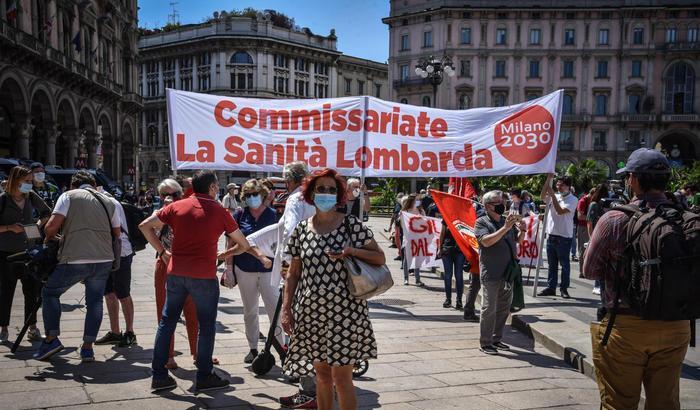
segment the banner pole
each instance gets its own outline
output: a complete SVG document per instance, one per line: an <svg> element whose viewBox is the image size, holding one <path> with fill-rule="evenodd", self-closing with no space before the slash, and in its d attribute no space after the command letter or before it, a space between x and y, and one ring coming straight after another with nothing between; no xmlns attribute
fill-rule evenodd
<svg viewBox="0 0 700 410"><path fill-rule="evenodd" d="M360 182L361 186L359 200L359 205L360 213L359 217L360 221L364 221L364 189L361 188L365 186L366 155L367 137L367 130L365 125L368 108L369 98L368 96L363 96L364 102L363 120L362 147L361 163L362 163L361 169Z"/></svg>
<svg viewBox="0 0 700 410"><path fill-rule="evenodd" d="M537 297L537 292L539 281L539 272L542 262L542 256L545 250L544 245L546 234L546 228L549 211L549 206L545 207L545 211L542 223L542 234L540 238L539 250L538 255L536 268L535 275L535 280L533 286L533 297Z"/></svg>

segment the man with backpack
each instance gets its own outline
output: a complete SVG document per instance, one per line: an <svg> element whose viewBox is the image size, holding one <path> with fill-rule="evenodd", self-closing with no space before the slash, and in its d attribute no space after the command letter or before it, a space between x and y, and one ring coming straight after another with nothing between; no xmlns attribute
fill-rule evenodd
<svg viewBox="0 0 700 410"><path fill-rule="evenodd" d="M668 160L663 154L651 149L641 148L631 154L625 167L618 171L634 198L631 204L614 208L602 216L595 227L585 256L583 271L586 278L605 281L603 300L607 312L601 322L591 324L593 358L602 406L606 409L637 409L643 383L646 395L646 409L679 409L679 379L690 336L689 320L700 316L700 286L697 257L700 250L700 217L676 207L667 198L664 192L671 176Z"/></svg>

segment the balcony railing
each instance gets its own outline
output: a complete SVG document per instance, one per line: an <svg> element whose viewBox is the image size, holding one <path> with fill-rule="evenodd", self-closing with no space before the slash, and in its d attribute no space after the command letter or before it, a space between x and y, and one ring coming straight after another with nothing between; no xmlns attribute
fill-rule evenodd
<svg viewBox="0 0 700 410"><path fill-rule="evenodd" d="M128 92L130 93L126 93L123 97L123 100L128 103L131 103L143 106L143 100L142 96L138 94L133 92Z"/></svg>
<svg viewBox="0 0 700 410"><path fill-rule="evenodd" d="M700 122L700 114L662 114L662 122Z"/></svg>
<svg viewBox="0 0 700 410"><path fill-rule="evenodd" d="M649 114L627 113L621 113L620 116L620 121L625 122L639 122L648 123L656 121L656 114Z"/></svg>
<svg viewBox="0 0 700 410"><path fill-rule="evenodd" d="M656 49L662 51L700 51L700 42L669 42L665 43L657 44Z"/></svg>
<svg viewBox="0 0 700 410"><path fill-rule="evenodd" d="M394 88L406 86L417 85L421 85L428 84L427 80L419 77L415 77L411 78L410 77L404 79L394 80L393 84Z"/></svg>
<svg viewBox="0 0 700 410"><path fill-rule="evenodd" d="M595 151L606 151L607 149L607 144L605 143L596 143L598 144L594 144L593 149Z"/></svg>
<svg viewBox="0 0 700 410"><path fill-rule="evenodd" d="M585 124L590 122L591 120L591 115L587 113L583 112L584 113L572 114L564 114L562 120L562 122L571 123L580 123Z"/></svg>

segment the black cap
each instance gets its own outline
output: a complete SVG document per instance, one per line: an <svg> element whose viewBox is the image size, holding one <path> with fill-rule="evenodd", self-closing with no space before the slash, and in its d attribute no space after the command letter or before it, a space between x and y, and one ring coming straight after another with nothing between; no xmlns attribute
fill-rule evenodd
<svg viewBox="0 0 700 410"><path fill-rule="evenodd" d="M626 163L626 166L618 170L616 174L633 173L670 173L670 165L667 158L661 153L653 149L645 148L640 148L632 152Z"/></svg>
<svg viewBox="0 0 700 410"><path fill-rule="evenodd" d="M30 166L30 170L33 170L37 168L44 168L44 165L42 163L38 162L33 162Z"/></svg>

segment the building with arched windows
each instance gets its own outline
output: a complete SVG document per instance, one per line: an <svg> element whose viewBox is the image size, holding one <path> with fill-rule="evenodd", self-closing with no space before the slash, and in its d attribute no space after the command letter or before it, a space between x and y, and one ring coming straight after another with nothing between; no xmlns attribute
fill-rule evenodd
<svg viewBox="0 0 700 410"><path fill-rule="evenodd" d="M116 179L123 181L134 164L138 112L142 105L136 82L137 38L136 32L137 12L136 0L83 1L39 0L0 0L0 157L13 157L40 161L47 165L74 167L77 161L83 161L91 168L101 168Z"/></svg>
<svg viewBox="0 0 700 410"><path fill-rule="evenodd" d="M382 20L390 27L389 74L392 100L418 105L430 105L432 86L413 73L419 58L451 56L457 76L446 78L438 89L436 106L448 109L464 109L483 106L503 106L525 101L559 89L564 89L563 118L559 143L560 166L592 157L612 173L631 151L642 146L662 149L677 163L700 159L700 6L697 1L634 1L616 0L579 2L569 1L507 1L431 0L391 0L390 16Z"/></svg>
<svg viewBox="0 0 700 410"><path fill-rule="evenodd" d="M269 15L259 14L256 18L231 16L215 13L213 18L205 23L182 26L178 30L143 36L139 42L141 61L138 83L145 101L138 136L140 147L139 165L144 181L154 182L171 172L168 125L165 101L165 89L169 88L241 97L268 98L328 98L352 95L370 95L388 99L389 87L386 64L344 55L337 49L337 38L333 30L328 36L313 34L308 28L300 29L278 26ZM219 178L222 183L250 177L250 172L221 172Z"/></svg>

